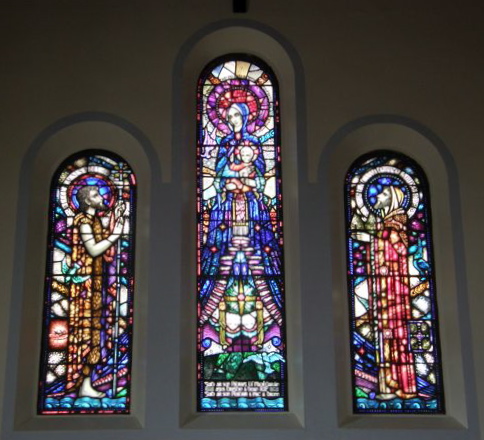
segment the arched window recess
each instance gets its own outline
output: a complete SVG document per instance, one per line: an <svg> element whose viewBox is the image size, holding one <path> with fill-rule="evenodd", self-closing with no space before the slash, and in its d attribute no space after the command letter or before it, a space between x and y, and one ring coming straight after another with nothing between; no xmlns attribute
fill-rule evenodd
<svg viewBox="0 0 484 440"><path fill-rule="evenodd" d="M236 54L214 60L203 71L199 79L197 99L197 171L198 259L197 263L198 285L198 410L203 411L287 411L287 370L284 295L281 155L278 89L276 78L270 68L260 60L252 56Z"/></svg>

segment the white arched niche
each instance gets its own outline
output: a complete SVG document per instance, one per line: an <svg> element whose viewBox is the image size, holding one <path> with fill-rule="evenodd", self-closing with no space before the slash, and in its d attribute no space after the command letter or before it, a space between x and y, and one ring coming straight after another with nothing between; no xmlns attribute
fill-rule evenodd
<svg viewBox="0 0 484 440"><path fill-rule="evenodd" d="M438 145L422 133L418 124L401 123L389 121L381 122L375 121L359 124L354 128L345 127L332 139L337 139L329 147L321 162L320 183L327 188L327 199L330 206L332 279L332 293L335 340L335 351L338 422L341 428L382 428L447 429L458 430L467 428L466 389L471 384L464 377L461 312L464 302L459 298L467 293L459 291L458 274L464 270L458 257L463 252L462 248L457 249L453 234L458 232L460 221L456 188L451 186L458 184L453 162L443 145ZM432 218L432 228L436 285L436 295L439 314L440 339L446 413L442 415L377 414L353 415L352 408L351 371L346 243L344 192L346 174L355 160L366 153L378 150L389 150L408 156L421 166L428 179Z"/></svg>
<svg viewBox="0 0 484 440"><path fill-rule="evenodd" d="M180 119L180 134L176 143L181 150L178 156L183 184L183 226L181 290L183 305L181 309L190 312L181 318L181 337L180 426L184 428L221 429L248 428L252 429L265 428L302 428L304 419L304 405L302 379L302 348L299 265L298 178L298 165L296 107L296 81L294 63L283 45L266 32L253 27L229 26L209 32L198 38L193 38L180 63L179 72L175 72L175 78L179 77L174 86L181 92L181 99L174 120ZM240 53L251 55L261 59L272 68L279 83L281 127L283 190L285 282L289 413L196 413L196 351L194 342L196 335L196 212L196 93L198 78L208 63L221 56Z"/></svg>
<svg viewBox="0 0 484 440"><path fill-rule="evenodd" d="M145 375L146 339L141 336L146 335L149 249L150 233L150 193L152 170L146 147L128 130L120 125L131 126L126 121L110 122L116 118L109 115L107 122L102 115L78 115L70 118L52 126L42 140L33 144L24 159L21 178L25 180L19 195L19 202L24 208L25 221L19 217L16 241L24 249L19 249L17 264L17 273L24 273L24 283L13 287L12 307L13 313L10 347L14 347L14 355L9 360L7 374L10 379L6 386L5 397L12 400L5 406L13 410L13 431L120 429L135 429L143 427L145 408ZM88 149L103 150L117 154L129 163L137 178L137 193L134 310L134 322L131 393L131 414L118 416L76 415L52 416L37 415L37 398L45 270L46 264L50 191L51 179L61 163L72 154ZM72 437L82 437L86 434L70 432Z"/></svg>

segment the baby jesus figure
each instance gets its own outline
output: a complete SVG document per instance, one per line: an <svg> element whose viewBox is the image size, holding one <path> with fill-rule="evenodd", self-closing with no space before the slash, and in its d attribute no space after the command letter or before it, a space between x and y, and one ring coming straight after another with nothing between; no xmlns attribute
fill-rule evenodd
<svg viewBox="0 0 484 440"><path fill-rule="evenodd" d="M226 185L227 190L238 192L245 192L252 191L256 186L256 180L255 182L256 172L255 167L253 163L256 158L256 155L252 147L248 146L244 146L240 148L238 156L240 163L232 163L229 165L229 169L234 172L238 173L237 177L228 178Z"/></svg>

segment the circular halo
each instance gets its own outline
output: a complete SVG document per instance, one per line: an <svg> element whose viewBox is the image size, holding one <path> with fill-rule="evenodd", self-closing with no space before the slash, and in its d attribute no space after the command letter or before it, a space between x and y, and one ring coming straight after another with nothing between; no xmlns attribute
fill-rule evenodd
<svg viewBox="0 0 484 440"><path fill-rule="evenodd" d="M233 104L239 103L243 103L247 105L249 109L249 120L246 127L249 133L253 133L263 126L268 118L269 114L269 99L263 88L255 84L253 81L240 79L228 79L214 86L207 99L206 108L207 115L209 119L217 129L227 135L232 132L226 121L228 108Z"/></svg>
<svg viewBox="0 0 484 440"><path fill-rule="evenodd" d="M70 178L66 179L60 189L59 197L59 201L63 209L68 216L74 216L79 209L79 203L77 197L77 193L82 187L87 186L97 187L100 195L101 195L107 208L112 208L116 201L117 190L113 182L106 175L102 174L89 172L84 166L72 172Z"/></svg>
<svg viewBox="0 0 484 440"><path fill-rule="evenodd" d="M259 148L251 142L247 140L243 141L242 141L240 145L238 145L235 149L235 153L236 155L240 154L241 149L244 148L249 148L253 151L254 157L253 161L257 158L260 153Z"/></svg>
<svg viewBox="0 0 484 440"><path fill-rule="evenodd" d="M403 191L405 196L401 207L406 210L408 218L411 218L415 213L418 207L420 200L420 195L417 185L414 180L409 174L402 170L392 166L387 165L373 168L363 174L359 182L356 186L355 200L358 209L364 218L368 218L370 212L380 216L380 214L369 200L378 193L371 194L377 185L386 186L399 186Z"/></svg>

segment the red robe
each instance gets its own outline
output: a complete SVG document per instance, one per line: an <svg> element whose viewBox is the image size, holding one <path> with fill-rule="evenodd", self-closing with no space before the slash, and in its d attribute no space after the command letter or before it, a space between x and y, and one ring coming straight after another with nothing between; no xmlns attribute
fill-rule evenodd
<svg viewBox="0 0 484 440"><path fill-rule="evenodd" d="M408 321L412 319L411 312L408 261L408 238L406 232L407 214L399 207L385 216L382 222L378 224L378 230L370 244L371 248L370 252L371 258L369 271L373 276L371 289L373 293L373 301L377 301L372 308L377 327L375 334L379 372L379 390L381 394L396 394L403 398L412 396L416 394L416 377L413 354L409 349Z"/></svg>

